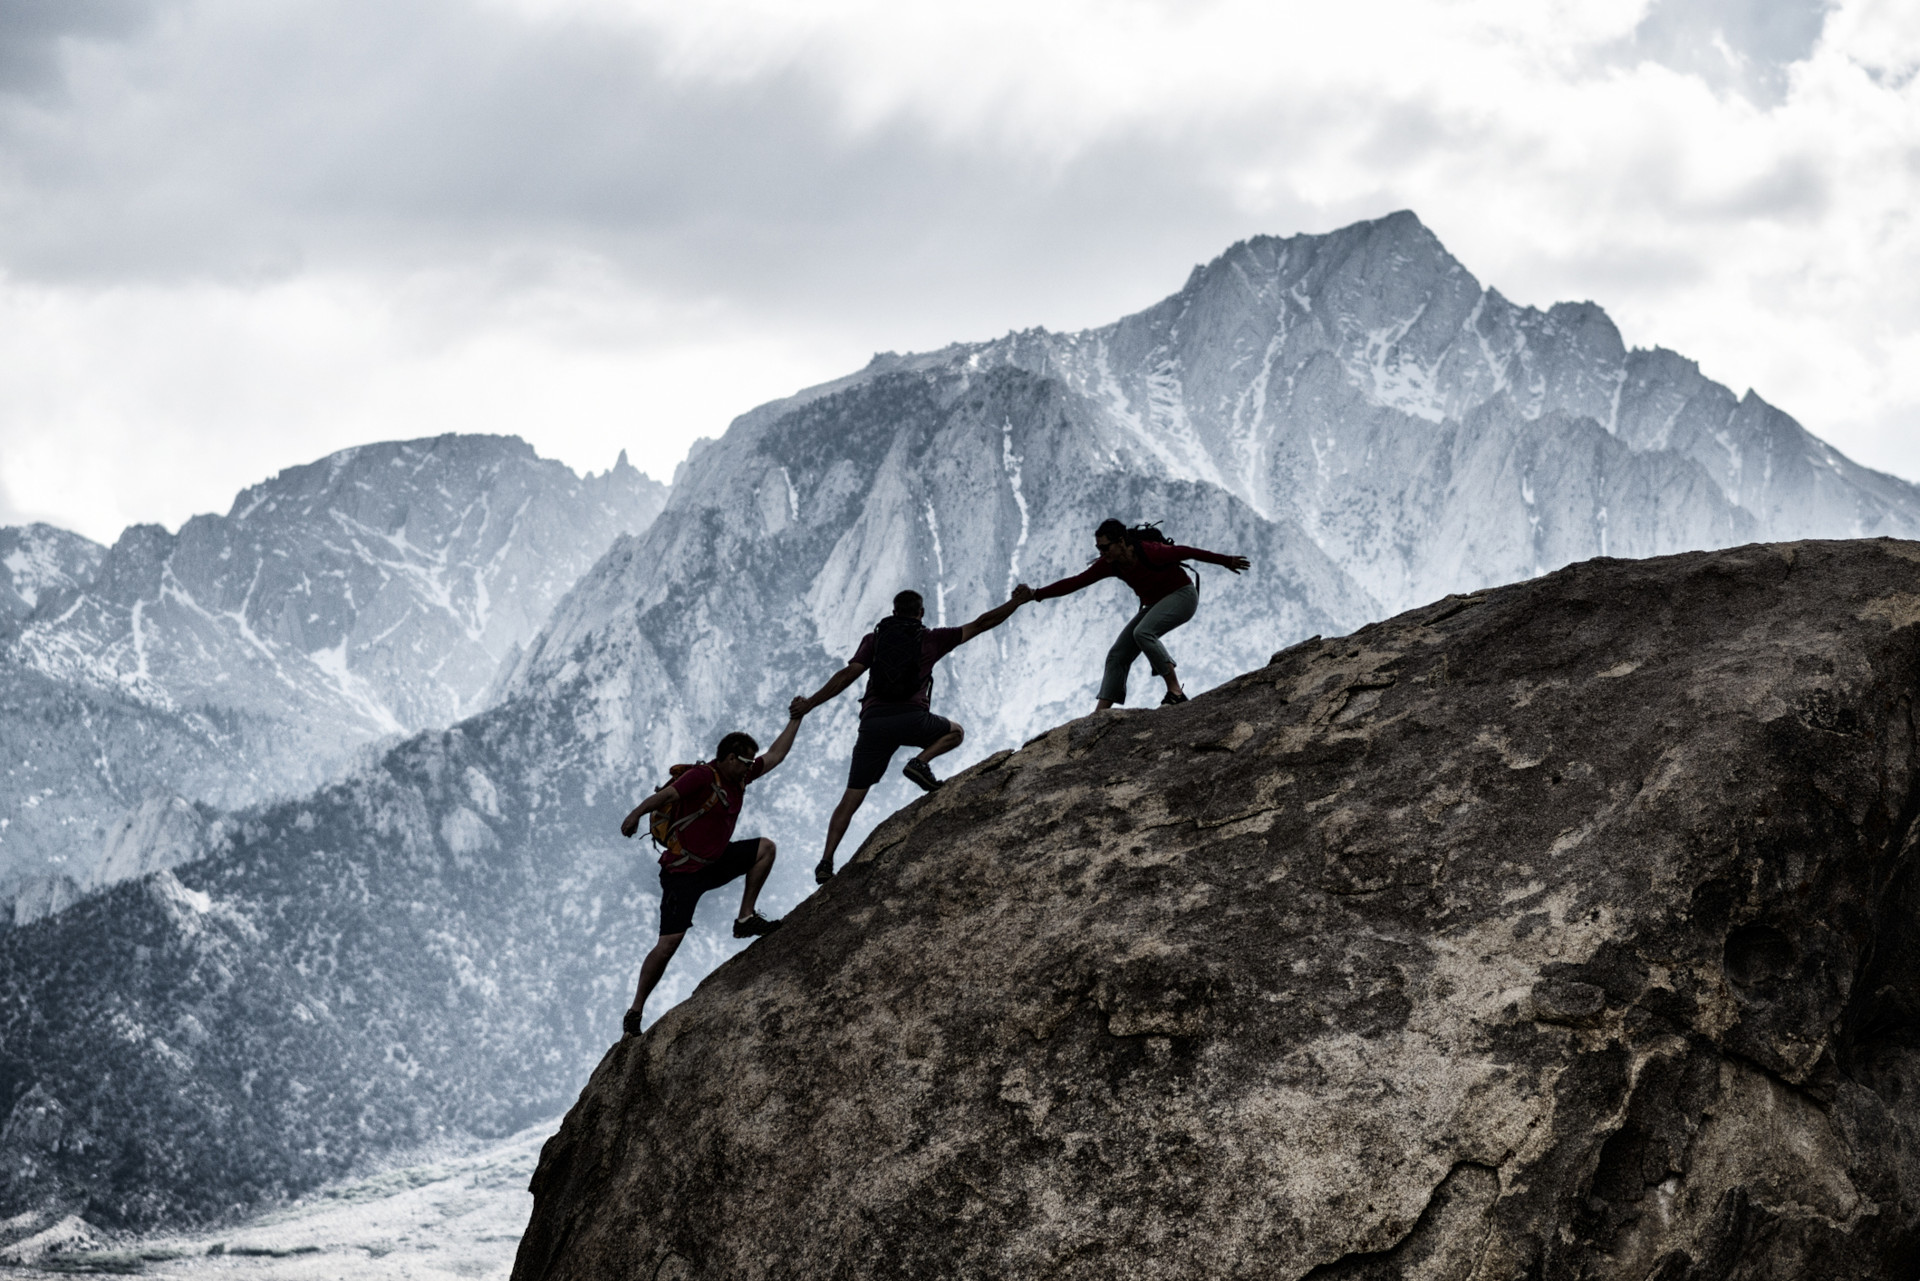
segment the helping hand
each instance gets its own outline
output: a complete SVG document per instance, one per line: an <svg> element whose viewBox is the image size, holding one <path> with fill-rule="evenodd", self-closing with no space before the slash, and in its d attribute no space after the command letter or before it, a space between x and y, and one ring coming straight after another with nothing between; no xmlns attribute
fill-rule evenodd
<svg viewBox="0 0 1920 1281"><path fill-rule="evenodd" d="M1024 582L1016 585L1011 595L1011 600L1017 605L1023 605L1035 600L1035 590Z"/></svg>
<svg viewBox="0 0 1920 1281"><path fill-rule="evenodd" d="M789 713L791 719L802 719L812 709L806 696L796 695L789 703Z"/></svg>

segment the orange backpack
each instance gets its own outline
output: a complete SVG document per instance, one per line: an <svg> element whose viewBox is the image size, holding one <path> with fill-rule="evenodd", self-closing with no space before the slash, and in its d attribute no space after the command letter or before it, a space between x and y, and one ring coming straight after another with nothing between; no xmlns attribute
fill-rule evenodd
<svg viewBox="0 0 1920 1281"><path fill-rule="evenodd" d="M655 844L671 857L661 861L665 870L677 870L687 866L702 867L714 860L686 851L680 841L680 831L716 808L725 809L727 798L716 767L708 764L714 778L710 794L696 807L683 798L679 803L654 810L650 817L650 834ZM669 768L669 784L695 766L676 763Z"/></svg>

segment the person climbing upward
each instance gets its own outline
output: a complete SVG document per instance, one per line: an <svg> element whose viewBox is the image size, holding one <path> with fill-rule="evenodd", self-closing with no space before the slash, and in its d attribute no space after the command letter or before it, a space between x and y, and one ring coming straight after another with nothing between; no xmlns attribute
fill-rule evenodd
<svg viewBox="0 0 1920 1281"><path fill-rule="evenodd" d="M1188 699L1177 677L1176 666L1160 638L1191 619L1197 610L1198 584L1180 565L1183 560L1198 560L1221 565L1237 575L1251 566L1248 558L1169 543L1154 525L1130 527L1110 517L1094 531L1098 557L1082 572L1035 590L1022 583L1015 589L1014 600L1043 600L1065 596L1106 578L1117 577L1135 591L1140 608L1126 624L1108 653L1095 710L1125 702L1129 669L1143 651L1153 672L1163 678L1167 690L1161 705L1182 703Z"/></svg>
<svg viewBox="0 0 1920 1281"><path fill-rule="evenodd" d="M892 614L863 637L850 661L811 696L795 696L789 711L799 718L839 695L865 672L868 676L846 789L829 820L823 855L814 872L817 883L824 884L834 873L834 855L868 790L883 777L894 753L904 745L923 749L903 766L903 775L929 793L941 785L930 769L930 761L960 746L965 736L961 724L930 713L933 668L945 654L1005 621L1023 602L1011 599L959 627L926 628L921 594L908 590L895 595Z"/></svg>
<svg viewBox="0 0 1920 1281"><path fill-rule="evenodd" d="M789 753L802 720L794 714L764 755L751 735L736 731L721 737L712 761L674 769L674 778L625 816L619 828L623 837L633 838L645 817L662 810L667 821L651 825L657 838L663 837L659 939L643 961L634 1002L622 1018L625 1036L639 1035L643 1006L690 927L701 895L745 876L741 904L731 932L738 939L771 933L781 924L758 913L755 902L776 861L776 843L764 837L731 840L744 802L744 789L782 763Z"/></svg>

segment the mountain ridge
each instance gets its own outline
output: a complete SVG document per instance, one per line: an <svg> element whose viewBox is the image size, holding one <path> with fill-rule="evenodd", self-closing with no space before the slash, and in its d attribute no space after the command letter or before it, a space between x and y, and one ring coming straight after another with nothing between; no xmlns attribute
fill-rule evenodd
<svg viewBox="0 0 1920 1281"><path fill-rule="evenodd" d="M483 705L495 672L543 623L552 604L617 534L646 526L666 492L620 457L609 472L579 476L517 438L451 435L355 447L283 471L237 494L226 515L195 515L172 534L159 525L132 525L107 549L44 526L0 533L7 582L0 596L0 698L13 714L1 732L11 768L0 784L0 895L13 897L16 923L99 886L99 867L148 867L189 856L197 846L165 840L136 855L109 829L147 806L175 801L233 809L321 785L382 740L453 722ZM148 758L120 758L97 740L145 739Z"/></svg>

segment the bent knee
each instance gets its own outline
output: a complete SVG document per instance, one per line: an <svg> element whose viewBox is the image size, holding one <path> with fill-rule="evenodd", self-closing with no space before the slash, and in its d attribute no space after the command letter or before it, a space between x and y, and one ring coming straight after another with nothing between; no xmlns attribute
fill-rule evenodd
<svg viewBox="0 0 1920 1281"><path fill-rule="evenodd" d="M950 727L949 733L956 738L964 738L965 734L964 727L956 721L949 720L948 723Z"/></svg>
<svg viewBox="0 0 1920 1281"><path fill-rule="evenodd" d="M775 859L777 847L772 839L759 837L758 858L766 860Z"/></svg>

